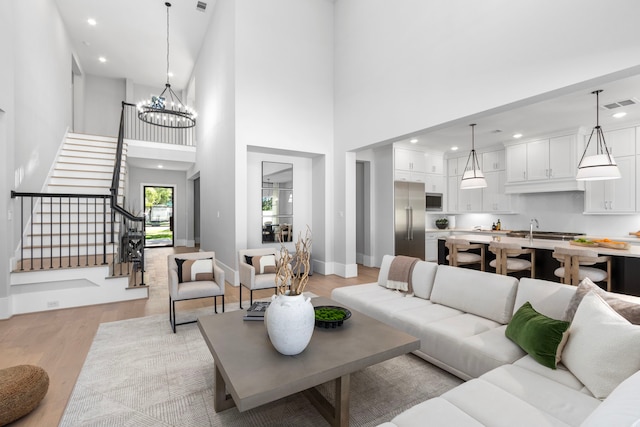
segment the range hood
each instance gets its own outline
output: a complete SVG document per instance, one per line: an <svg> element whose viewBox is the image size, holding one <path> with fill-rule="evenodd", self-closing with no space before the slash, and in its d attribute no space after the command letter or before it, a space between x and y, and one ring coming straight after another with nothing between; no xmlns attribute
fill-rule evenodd
<svg viewBox="0 0 640 427"><path fill-rule="evenodd" d="M505 194L512 194L537 193L556 192L576 191L585 192L585 185L584 181L578 181L574 178L570 178L565 180L541 181L534 181L514 183L505 183Z"/></svg>

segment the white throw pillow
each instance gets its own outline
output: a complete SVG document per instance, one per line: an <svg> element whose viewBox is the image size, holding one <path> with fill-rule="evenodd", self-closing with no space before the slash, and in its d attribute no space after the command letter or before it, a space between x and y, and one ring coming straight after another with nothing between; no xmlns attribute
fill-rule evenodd
<svg viewBox="0 0 640 427"><path fill-rule="evenodd" d="M633 325L617 313L600 297L590 291L583 299L577 310L569 331L569 338L562 354L563 363L587 388L596 398L604 399L622 382L640 369L640 326Z"/></svg>

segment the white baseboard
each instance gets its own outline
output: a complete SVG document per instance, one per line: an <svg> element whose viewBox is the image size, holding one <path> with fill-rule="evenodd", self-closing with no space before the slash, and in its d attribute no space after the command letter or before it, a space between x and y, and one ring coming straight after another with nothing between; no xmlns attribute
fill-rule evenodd
<svg viewBox="0 0 640 427"><path fill-rule="evenodd" d="M349 265L332 262L325 262L317 260L313 260L313 271L321 274L326 275L335 274L341 277L346 278L357 277L358 273L357 268L357 264L349 264Z"/></svg>
<svg viewBox="0 0 640 427"><path fill-rule="evenodd" d="M239 286L239 273L235 270L224 263L218 260L216 260L216 265L223 269L225 274L225 281L232 285L236 287Z"/></svg>
<svg viewBox="0 0 640 427"><path fill-rule="evenodd" d="M11 296L6 297L0 298L0 319L8 319L13 316L12 307L12 303Z"/></svg>

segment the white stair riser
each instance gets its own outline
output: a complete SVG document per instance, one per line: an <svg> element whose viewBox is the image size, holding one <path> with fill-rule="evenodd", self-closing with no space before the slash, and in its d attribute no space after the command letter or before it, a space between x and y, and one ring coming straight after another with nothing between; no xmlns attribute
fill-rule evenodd
<svg viewBox="0 0 640 427"><path fill-rule="evenodd" d="M101 178L86 177L82 179L74 178L54 177L50 179L49 184L51 186L57 186L62 185L84 187L100 187L109 188L112 181L110 177Z"/></svg>
<svg viewBox="0 0 640 427"><path fill-rule="evenodd" d="M49 234L58 235L78 234L78 226L80 230L80 234L90 233L88 234L103 233L104 224L102 222L98 223L87 223L75 224L61 223L63 224L56 223L52 225L47 223L45 224L33 224L33 232L31 231L31 227L27 228L26 237L43 235L48 236ZM119 233L120 223L114 223L114 233ZM107 233L111 233L111 224L107 223L105 227Z"/></svg>
<svg viewBox="0 0 640 427"><path fill-rule="evenodd" d="M60 257L73 257L89 255L90 256L97 256L98 258L103 255L102 246L95 247L92 245L90 246L80 246L80 249L76 246L66 247L63 246L62 249L54 247L53 249L45 248L37 248L32 250L24 248L23 253L23 260L36 259L41 259L39 258L47 259L51 257L55 258ZM117 253L113 245L107 245L106 250L106 254L112 254ZM20 250L17 254L20 255Z"/></svg>
<svg viewBox="0 0 640 427"><path fill-rule="evenodd" d="M113 159L95 159L70 157L64 156L60 156L58 164L83 164L100 165L112 167L113 169L114 163Z"/></svg>
<svg viewBox="0 0 640 427"><path fill-rule="evenodd" d="M91 178L106 179L111 180L113 175L113 171L109 169L103 170L95 170L90 169L86 170L54 170L53 173L52 178L82 179L87 178ZM123 180L125 176L125 172L121 171L120 176L120 180Z"/></svg>
<svg viewBox="0 0 640 427"><path fill-rule="evenodd" d="M61 157L65 157L87 159L113 159L115 156L115 151L111 153L107 153L84 151L70 150L62 149L60 155Z"/></svg>
<svg viewBox="0 0 640 427"><path fill-rule="evenodd" d="M101 232L97 233L77 233L75 232L58 234L60 233L44 234L40 235L35 233L26 237L24 240L24 248L35 249L42 247L53 247L61 245L65 246L70 244L71 246L79 244L83 245L86 244L92 245L94 244L111 243L111 233L108 229L106 233ZM114 232L114 242L118 242L119 234Z"/></svg>

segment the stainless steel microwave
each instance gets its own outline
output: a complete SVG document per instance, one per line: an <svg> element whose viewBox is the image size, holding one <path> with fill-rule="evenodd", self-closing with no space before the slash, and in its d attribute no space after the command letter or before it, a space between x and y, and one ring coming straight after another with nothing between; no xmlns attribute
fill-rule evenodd
<svg viewBox="0 0 640 427"><path fill-rule="evenodd" d="M443 193L426 193L426 203L425 207L426 211L443 211Z"/></svg>

